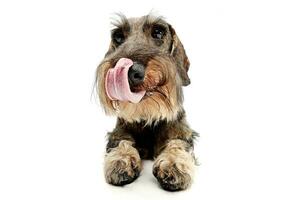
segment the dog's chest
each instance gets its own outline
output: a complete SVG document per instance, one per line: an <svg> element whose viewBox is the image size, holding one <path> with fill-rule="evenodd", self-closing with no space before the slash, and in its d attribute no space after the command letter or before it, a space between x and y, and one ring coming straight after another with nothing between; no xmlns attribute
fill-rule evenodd
<svg viewBox="0 0 300 200"><path fill-rule="evenodd" d="M137 124L134 126L129 129L131 129L130 131L132 135L135 140L135 145L138 150L140 155L142 159L153 159L155 155L154 149L156 149L156 148L163 136L164 123L160 123L155 125L149 126L145 126L141 124Z"/></svg>

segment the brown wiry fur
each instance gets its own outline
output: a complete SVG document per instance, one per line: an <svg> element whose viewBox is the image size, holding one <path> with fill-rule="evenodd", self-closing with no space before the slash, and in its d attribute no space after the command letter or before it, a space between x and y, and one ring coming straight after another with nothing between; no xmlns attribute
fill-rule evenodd
<svg viewBox="0 0 300 200"><path fill-rule="evenodd" d="M184 49L174 29L161 18L156 18L152 16L146 16L139 18L134 18L128 19L122 16L120 22L113 24L117 27L113 31L119 30L124 34L125 40L122 44L117 44L112 40L108 51L104 59L99 66L97 70L97 83L100 102L107 114L117 116L118 118L116 126L114 130L108 134L107 154L105 158L105 175L107 182L116 185L123 185L132 182L139 174L141 170L141 159L155 159L153 170L154 175L164 189L172 191L186 189L191 183L192 174L195 163L193 151L193 141L196 134L188 125L185 119L185 112L182 105L183 100L182 87L190 84L190 80L187 73L189 66L189 62ZM105 80L106 74L109 69L114 67L116 63L121 58L127 58L142 63L145 67L145 76L142 84L131 88L132 92L136 91L145 90L146 94L139 103L133 103L125 101L110 100L105 91ZM151 35L152 29L157 26L164 27L165 33L163 39L154 39Z"/></svg>
<svg viewBox="0 0 300 200"><path fill-rule="evenodd" d="M118 114L118 117L122 118L129 122L139 121L144 120L149 124L156 120L165 119L169 121L176 119L178 112L182 110L181 99L176 98L182 93L181 88L177 86L176 81L180 83L180 79L176 73L175 68L169 68L169 66L174 63L168 58L155 57L155 58L150 59L147 65L145 74L144 83L136 89L144 89L148 91L148 92L144 98L139 104L135 104L130 102L120 102L122 101L115 102L111 101L104 92L99 92L101 102L107 114L114 115ZM99 69L99 75L106 74L111 65L109 62L105 62ZM104 84L105 79L101 79L101 83L99 85L103 88L98 88L102 91L105 91ZM116 103L118 107L116 110L113 103ZM122 110L122 112L118 111Z"/></svg>

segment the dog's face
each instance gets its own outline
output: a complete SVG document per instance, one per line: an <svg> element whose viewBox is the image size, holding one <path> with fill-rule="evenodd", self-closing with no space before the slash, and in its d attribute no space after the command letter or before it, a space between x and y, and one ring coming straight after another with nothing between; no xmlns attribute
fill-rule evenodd
<svg viewBox="0 0 300 200"><path fill-rule="evenodd" d="M108 114L114 114L124 119L129 122L145 120L148 123L163 119L172 120L176 118L178 113L182 108L182 86L189 85L190 81L187 73L189 66L189 62L183 47L173 28L166 22L163 19L151 16L144 16L140 18L133 18L127 19L122 15L120 21L114 23L115 27L112 31L109 49L97 70L97 82L99 95L101 103Z"/></svg>

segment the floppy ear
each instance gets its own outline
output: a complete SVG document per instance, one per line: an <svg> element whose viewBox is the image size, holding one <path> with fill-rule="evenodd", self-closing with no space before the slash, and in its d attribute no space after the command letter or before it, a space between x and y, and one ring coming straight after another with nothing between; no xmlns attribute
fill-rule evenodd
<svg viewBox="0 0 300 200"><path fill-rule="evenodd" d="M170 48L170 52L171 56L173 56L176 63L179 74L182 80L183 87L184 86L186 86L190 84L190 80L188 75L187 72L188 72L190 63L183 46L176 33L174 29L173 29L171 25L169 25L169 29L171 33L172 39L172 43Z"/></svg>

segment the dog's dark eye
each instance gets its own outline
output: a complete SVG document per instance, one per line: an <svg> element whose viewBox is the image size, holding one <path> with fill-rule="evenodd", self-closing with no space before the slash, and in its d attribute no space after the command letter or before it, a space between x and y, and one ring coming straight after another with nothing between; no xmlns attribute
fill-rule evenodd
<svg viewBox="0 0 300 200"><path fill-rule="evenodd" d="M122 44L125 40L125 38L124 34L122 30L118 29L119 30L114 31L112 35L112 38L115 44L116 43L118 45Z"/></svg>
<svg viewBox="0 0 300 200"><path fill-rule="evenodd" d="M163 26L158 25L154 25L156 26L153 26L152 30L151 35L154 39L163 39L163 38L165 34L166 30Z"/></svg>

